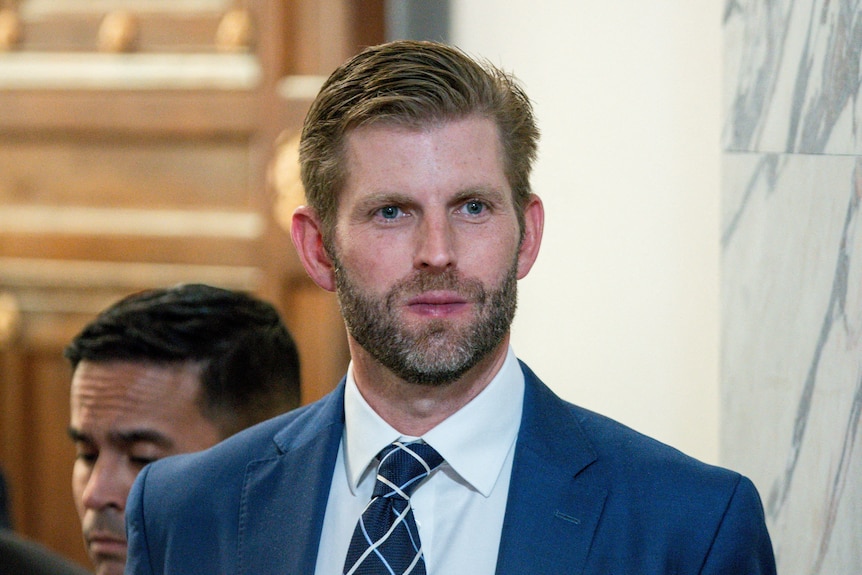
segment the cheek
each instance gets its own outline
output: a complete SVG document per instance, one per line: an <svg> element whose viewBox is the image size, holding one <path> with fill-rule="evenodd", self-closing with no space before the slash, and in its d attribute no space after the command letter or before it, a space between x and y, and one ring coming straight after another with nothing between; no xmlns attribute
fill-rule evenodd
<svg viewBox="0 0 862 575"><path fill-rule="evenodd" d="M517 237L497 235L499 236L483 238L484 241L473 241L469 249L462 250L459 262L467 274L483 278L489 281L496 281L501 274L505 275L519 260L519 249Z"/></svg>
<svg viewBox="0 0 862 575"><path fill-rule="evenodd" d="M412 269L412 262L406 249L402 247L396 247L393 242L382 242L380 243L359 245L357 249L348 250L341 253L338 262L343 271L351 282L365 290L376 293L386 291L387 287L411 273Z"/></svg>

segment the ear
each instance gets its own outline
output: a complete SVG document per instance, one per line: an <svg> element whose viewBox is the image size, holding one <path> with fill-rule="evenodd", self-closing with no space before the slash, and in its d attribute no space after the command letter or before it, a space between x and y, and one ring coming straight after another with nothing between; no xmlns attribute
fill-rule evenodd
<svg viewBox="0 0 862 575"><path fill-rule="evenodd" d="M322 236L322 229L319 217L313 209L307 206L300 206L293 212L290 231L292 240L303 266L313 281L322 288L331 292L335 291L335 278L333 265L324 247Z"/></svg>
<svg viewBox="0 0 862 575"><path fill-rule="evenodd" d="M524 212L524 232L523 237L518 254L518 260L517 279L521 279L527 275L535 262L538 255L543 234L544 218L544 210L542 202L540 198L532 193Z"/></svg>

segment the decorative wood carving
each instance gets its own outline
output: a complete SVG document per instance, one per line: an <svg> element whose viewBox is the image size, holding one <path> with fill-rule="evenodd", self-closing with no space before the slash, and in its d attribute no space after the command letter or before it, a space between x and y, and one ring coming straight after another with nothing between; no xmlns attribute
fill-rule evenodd
<svg viewBox="0 0 862 575"><path fill-rule="evenodd" d="M125 11L116 11L107 14L103 20L99 29L98 40L99 51L111 53L131 52L136 49L140 31L140 25L137 17L132 13Z"/></svg>
<svg viewBox="0 0 862 575"><path fill-rule="evenodd" d="M21 21L17 12L11 9L2 9L0 12L0 52L8 51L15 48L21 40L23 34Z"/></svg>
<svg viewBox="0 0 862 575"><path fill-rule="evenodd" d="M10 293L0 293L0 349L8 347L18 336L20 331L21 315L17 299Z"/></svg>
<svg viewBox="0 0 862 575"><path fill-rule="evenodd" d="M251 47L253 36L253 25L251 16L247 10L239 9L235 9L227 12L222 18L216 31L215 44L219 51L226 52L246 51Z"/></svg>

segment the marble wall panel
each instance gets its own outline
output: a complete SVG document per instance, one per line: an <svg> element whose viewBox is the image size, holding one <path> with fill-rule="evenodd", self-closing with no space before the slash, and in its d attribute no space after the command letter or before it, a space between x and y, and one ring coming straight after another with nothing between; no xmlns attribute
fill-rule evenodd
<svg viewBox="0 0 862 575"><path fill-rule="evenodd" d="M862 158L854 156L785 154L725 153L724 160L722 287L722 463L751 476L761 491L781 575L862 573L862 340Z"/></svg>
<svg viewBox="0 0 862 575"><path fill-rule="evenodd" d="M722 133L725 150L743 151L852 154L862 153L862 134L857 128L862 115L862 103L859 98L860 82L860 56L862 52L862 4L857 0L726 0L724 19L724 70L725 86L723 101L726 122Z"/></svg>

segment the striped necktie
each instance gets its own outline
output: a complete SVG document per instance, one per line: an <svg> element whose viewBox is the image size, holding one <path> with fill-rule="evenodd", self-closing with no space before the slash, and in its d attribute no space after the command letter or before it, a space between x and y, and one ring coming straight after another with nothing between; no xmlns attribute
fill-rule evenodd
<svg viewBox="0 0 862 575"><path fill-rule="evenodd" d="M407 443L395 442L382 450L378 456L379 462L377 478L372 498L359 519L349 547L344 569L345 575L425 575L426 571L421 545L409 498L418 485L436 468L442 463L443 459L430 445L419 442Z"/></svg>

